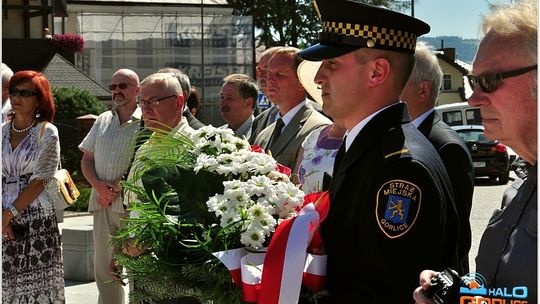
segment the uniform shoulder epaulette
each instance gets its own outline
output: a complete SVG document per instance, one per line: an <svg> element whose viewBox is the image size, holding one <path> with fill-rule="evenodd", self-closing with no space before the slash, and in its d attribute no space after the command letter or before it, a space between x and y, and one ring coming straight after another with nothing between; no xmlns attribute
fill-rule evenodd
<svg viewBox="0 0 540 304"><path fill-rule="evenodd" d="M382 150L385 161L397 159L408 158L412 157L410 152L406 145L405 141L405 137L402 128L393 128L383 136L382 143Z"/></svg>

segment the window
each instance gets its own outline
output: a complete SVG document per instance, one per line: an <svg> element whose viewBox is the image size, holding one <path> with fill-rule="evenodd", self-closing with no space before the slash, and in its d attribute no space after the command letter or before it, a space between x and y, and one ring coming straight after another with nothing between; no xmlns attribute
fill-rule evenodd
<svg viewBox="0 0 540 304"><path fill-rule="evenodd" d="M457 111L451 111L443 112L442 114L443 121L449 125L449 126L462 125L463 125L462 112L459 110L455 110Z"/></svg>
<svg viewBox="0 0 540 304"><path fill-rule="evenodd" d="M443 91L447 91L452 90L452 75L448 74L444 74L443 77Z"/></svg>
<svg viewBox="0 0 540 304"><path fill-rule="evenodd" d="M466 118L468 126L469 125L481 125L482 123L481 115L480 113L480 109L478 108L473 108L475 109L466 110L465 113Z"/></svg>

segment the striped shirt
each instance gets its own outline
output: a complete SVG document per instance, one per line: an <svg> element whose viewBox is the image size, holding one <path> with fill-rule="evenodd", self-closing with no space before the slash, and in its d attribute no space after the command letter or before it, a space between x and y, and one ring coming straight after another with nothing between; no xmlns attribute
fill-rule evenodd
<svg viewBox="0 0 540 304"><path fill-rule="evenodd" d="M122 175L126 174L132 159L134 151L136 135L140 128L141 111L138 107L132 115L131 119L121 125L117 111L107 111L101 114L97 119L88 134L81 143L78 148L84 152L88 151L94 154L94 164L97 178L103 181L112 182L120 180ZM98 204L98 194L96 190L92 189L89 201L88 211L92 211L105 209ZM122 196L118 195L111 205L111 211L119 213L124 213L124 208L122 204Z"/></svg>

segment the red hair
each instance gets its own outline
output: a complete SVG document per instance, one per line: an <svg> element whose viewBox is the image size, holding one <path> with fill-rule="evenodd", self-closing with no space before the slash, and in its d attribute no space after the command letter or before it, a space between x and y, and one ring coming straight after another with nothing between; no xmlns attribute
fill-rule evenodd
<svg viewBox="0 0 540 304"><path fill-rule="evenodd" d="M50 83L46 77L42 73L35 71L27 70L23 70L15 73L11 79L9 85L9 90L13 90L15 86L26 82L30 82L36 87L38 104L37 110L40 115L40 117L36 119L39 121L44 121L53 122L55 111L55 105Z"/></svg>

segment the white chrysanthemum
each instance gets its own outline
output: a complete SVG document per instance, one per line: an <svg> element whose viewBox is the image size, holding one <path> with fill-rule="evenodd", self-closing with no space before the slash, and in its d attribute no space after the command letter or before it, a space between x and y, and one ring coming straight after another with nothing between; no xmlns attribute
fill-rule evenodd
<svg viewBox="0 0 540 304"><path fill-rule="evenodd" d="M218 165L218 163L216 159L205 154L199 154L196 161L194 168L194 172L199 172L201 169L205 169L209 171L214 171L214 170Z"/></svg>
<svg viewBox="0 0 540 304"><path fill-rule="evenodd" d="M239 215L236 213L228 212L226 212L222 214L220 220L220 225L221 227L225 227L229 225L239 221L240 219Z"/></svg>
<svg viewBox="0 0 540 304"><path fill-rule="evenodd" d="M266 206L261 205L257 204L253 206L248 210L248 216L251 221L250 225L254 225L262 229L266 236L270 236L271 233L275 231L275 226L277 222L271 214L273 208Z"/></svg>
<svg viewBox="0 0 540 304"><path fill-rule="evenodd" d="M223 196L219 194L213 195L215 196L210 197L206 203L207 206L209 211L211 212L215 212L220 208L218 207L222 204Z"/></svg>
<svg viewBox="0 0 540 304"><path fill-rule="evenodd" d="M248 218L253 219L257 219L264 218L268 216L272 217L271 216L270 213L272 212L272 208L270 206L262 204L256 203L251 205L248 209Z"/></svg>
<svg viewBox="0 0 540 304"><path fill-rule="evenodd" d="M255 196L261 196L268 191L269 187L271 187L271 180L267 177L263 175L259 175L261 176L252 176L246 183L246 190L250 196L254 195Z"/></svg>
<svg viewBox="0 0 540 304"><path fill-rule="evenodd" d="M220 164L230 164L236 161L235 156L234 158L233 154L222 154L217 157L217 162Z"/></svg>
<svg viewBox="0 0 540 304"><path fill-rule="evenodd" d="M224 197L226 197L230 202L231 203L236 206L247 206L250 201L251 201L249 196L247 194L245 187L241 187L243 188L229 189L225 190Z"/></svg>
<svg viewBox="0 0 540 304"><path fill-rule="evenodd" d="M247 230L242 233L241 234L241 240L240 238L241 243L247 246L249 246L256 249L263 247L263 244L265 240L265 238L263 230L259 228L254 226L250 226Z"/></svg>
<svg viewBox="0 0 540 304"><path fill-rule="evenodd" d="M233 144L235 143L225 142L227 143L222 143L220 146L220 151L221 149L222 153L228 153L229 154L237 151L237 147ZM223 155L225 154L221 154Z"/></svg>
<svg viewBox="0 0 540 304"><path fill-rule="evenodd" d="M238 173L237 167L233 164L223 164L225 165L220 165L216 167L213 171L214 171L219 174L225 176L233 175L237 175Z"/></svg>
<svg viewBox="0 0 540 304"><path fill-rule="evenodd" d="M242 181L236 180L233 180L229 181L224 181L223 183L225 190L236 189L242 188L244 187L244 183Z"/></svg>
<svg viewBox="0 0 540 304"><path fill-rule="evenodd" d="M239 151L244 150L249 151L250 146L249 142L245 139L241 138L239 138L235 136L233 140L231 140L231 144L232 143L236 146L236 150Z"/></svg>
<svg viewBox="0 0 540 304"><path fill-rule="evenodd" d="M266 175L274 170L276 166L277 162L271 157L265 154L252 152L248 152L250 170L252 174L259 175Z"/></svg>
<svg viewBox="0 0 540 304"><path fill-rule="evenodd" d="M303 203L304 193L295 185L291 183L286 183L280 182L276 184L276 192L280 200L284 200L286 204L290 206L290 208L295 208L299 206Z"/></svg>

